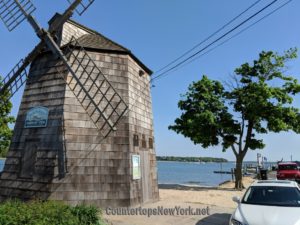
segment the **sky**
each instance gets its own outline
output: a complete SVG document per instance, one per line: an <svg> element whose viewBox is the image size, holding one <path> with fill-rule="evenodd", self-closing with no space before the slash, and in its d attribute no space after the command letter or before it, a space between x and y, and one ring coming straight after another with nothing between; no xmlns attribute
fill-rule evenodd
<svg viewBox="0 0 300 225"><path fill-rule="evenodd" d="M74 15L73 19L101 33L129 49L151 69L155 72L193 47L240 13L257 0L244 1L238 0L185 0L132 0L128 1L120 0L113 0L107 1L95 0L94 4L81 16ZM207 75L210 79L215 79L223 82L229 79L235 68L246 62L250 62L258 58L258 54L263 50L270 50L281 53L292 47L300 47L300 13L299 15L300 1L294 0L281 9L223 45L218 47L204 56L156 81L152 90L156 153L161 156L169 155L180 156L224 157L229 160L235 159L230 149L224 154L219 147L204 149L199 145L195 145L188 139L167 129L181 113L177 106L181 94L185 93L189 84L200 79L203 74ZM25 21L14 31L8 32L3 24L0 24L0 75L6 75L18 61L26 56L39 41L29 24ZM258 152L267 157L269 161L283 160L289 160L292 154L294 160L300 160L300 135L290 132L277 134L270 133L262 136L266 144L266 148L261 151L250 151L244 160L255 160ZM37 9L33 14L42 26L46 28L48 20L57 12L62 12L68 5L68 0L46 0L40 1L32 0ZM271 0L261 0L255 7L202 46L203 47L250 16L273 1ZM289 63L288 74L300 79L300 58ZM288 0L278 0L275 4L231 35L233 35ZM13 106L12 114L16 115L19 107L22 91L20 91L12 98ZM295 105L300 107L299 98L295 98ZM153 73L154 77L160 73Z"/></svg>

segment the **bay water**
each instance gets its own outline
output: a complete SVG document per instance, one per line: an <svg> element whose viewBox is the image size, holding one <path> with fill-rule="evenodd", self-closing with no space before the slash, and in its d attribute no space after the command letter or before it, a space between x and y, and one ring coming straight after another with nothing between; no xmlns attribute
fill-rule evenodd
<svg viewBox="0 0 300 225"><path fill-rule="evenodd" d="M236 167L234 162L220 163L203 163L183 162L179 162L157 161L158 177L158 184L176 184L196 186L217 186L223 182L231 179L231 174L215 174L214 171L221 171L219 170L227 171L231 171L231 167L232 168ZM3 169L4 165L4 160L0 160L0 173Z"/></svg>
<svg viewBox="0 0 300 225"><path fill-rule="evenodd" d="M213 171L231 171L231 167L232 168L236 167L234 162L220 163L209 163L181 162L161 161L157 161L158 173L158 184L177 184L195 186L218 186L219 184L229 180L231 180L231 174L217 174Z"/></svg>

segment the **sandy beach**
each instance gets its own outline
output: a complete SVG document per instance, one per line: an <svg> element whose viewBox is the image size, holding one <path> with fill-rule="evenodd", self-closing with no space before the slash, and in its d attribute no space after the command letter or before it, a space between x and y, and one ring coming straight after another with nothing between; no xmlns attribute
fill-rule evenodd
<svg viewBox="0 0 300 225"><path fill-rule="evenodd" d="M127 216L107 215L104 209L104 218L108 220L110 225L151 225L155 224L166 225L179 225L183 224L190 225L201 225L212 224L219 225L228 224L228 220L236 205L232 200L232 196L242 196L247 189L240 191L234 189L234 182L228 182L217 187L192 187L172 185L168 186L166 185L160 186L159 192L160 196L160 201L153 203L148 203L142 206L144 208L154 208L158 207L171 208L177 207L186 208L190 207L195 209L200 208L204 209L208 207L209 209L209 215L196 215L152 216L143 216L139 215L135 216ZM243 180L245 188L248 187L255 179L246 176Z"/></svg>
<svg viewBox="0 0 300 225"><path fill-rule="evenodd" d="M167 189L159 189L160 197L160 201L165 202L174 202L174 204L180 202L185 203L202 204L212 206L217 206L229 208L233 208L237 205L231 200L233 196L237 196L242 197L246 189L240 191L234 189L234 182L229 182L219 186L218 188L186 188L189 190ZM245 187L247 187L255 180L249 177L245 177L243 181Z"/></svg>

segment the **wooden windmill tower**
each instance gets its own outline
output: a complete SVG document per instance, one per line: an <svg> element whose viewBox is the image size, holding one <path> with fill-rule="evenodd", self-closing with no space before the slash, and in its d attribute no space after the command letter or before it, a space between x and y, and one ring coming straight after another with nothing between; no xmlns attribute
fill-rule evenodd
<svg viewBox="0 0 300 225"><path fill-rule="evenodd" d="M0 181L0 201L11 198L30 199L47 199L62 200L71 204L88 203L104 206L129 206L157 200L158 195L155 152L153 145L153 125L149 77L152 72L127 49L108 39L99 33L70 20L75 9L81 15L95 0L74 0L62 15L56 14L49 22L49 30L42 29L31 15L36 10L30 0L0 0L0 17L10 31L26 19L31 24L41 41L25 59L20 61L4 79L0 88L0 94L8 91L13 96L22 86L26 84L10 147ZM30 66L29 73L25 71Z"/></svg>

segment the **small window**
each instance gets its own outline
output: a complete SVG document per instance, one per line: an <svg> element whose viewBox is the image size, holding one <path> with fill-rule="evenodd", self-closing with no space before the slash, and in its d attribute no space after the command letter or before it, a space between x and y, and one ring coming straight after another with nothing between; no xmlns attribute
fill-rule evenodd
<svg viewBox="0 0 300 225"><path fill-rule="evenodd" d="M139 136L138 135L134 135L133 140L133 145L135 146L139 146Z"/></svg>
<svg viewBox="0 0 300 225"><path fill-rule="evenodd" d="M153 149L153 139L151 138L149 138L149 148L152 149Z"/></svg>
<svg viewBox="0 0 300 225"><path fill-rule="evenodd" d="M147 146L146 142L145 135L142 135L142 148L147 148Z"/></svg>

